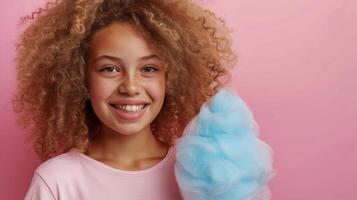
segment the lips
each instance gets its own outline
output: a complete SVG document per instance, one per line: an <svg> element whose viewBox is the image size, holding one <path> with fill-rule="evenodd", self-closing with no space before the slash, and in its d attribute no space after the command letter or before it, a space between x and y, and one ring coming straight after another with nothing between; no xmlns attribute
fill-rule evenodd
<svg viewBox="0 0 357 200"><path fill-rule="evenodd" d="M146 109L149 104L149 103L142 101L118 101L110 103L110 106L113 107L115 113L121 120L126 121L133 121L137 120L144 114Z"/></svg>
<svg viewBox="0 0 357 200"><path fill-rule="evenodd" d="M123 104L109 104L113 107L118 110L120 110L126 112L136 112L141 110L147 105L149 104L137 104L133 105Z"/></svg>

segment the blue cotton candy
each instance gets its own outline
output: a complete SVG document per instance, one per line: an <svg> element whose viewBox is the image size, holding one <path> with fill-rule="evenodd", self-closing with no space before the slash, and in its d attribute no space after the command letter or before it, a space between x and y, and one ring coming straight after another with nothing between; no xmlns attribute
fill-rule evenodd
<svg viewBox="0 0 357 200"><path fill-rule="evenodd" d="M266 200L270 199L270 192L267 186L268 181L276 174L272 167L272 148L258 138L258 126L254 119L253 115L243 100L231 89L223 89L201 107L200 113L194 118L184 130L184 134L176 143L177 152L176 157L175 172L177 181L182 195L185 200Z"/></svg>

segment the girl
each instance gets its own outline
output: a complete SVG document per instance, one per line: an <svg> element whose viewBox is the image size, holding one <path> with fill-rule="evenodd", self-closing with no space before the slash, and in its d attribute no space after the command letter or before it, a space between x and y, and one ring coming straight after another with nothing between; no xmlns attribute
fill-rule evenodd
<svg viewBox="0 0 357 200"><path fill-rule="evenodd" d="M22 35L18 49L17 63L18 81L18 92L14 102L15 109L19 114L19 120L23 126L32 129L30 137L36 152L44 163L37 167L25 200L58 199L138 199L173 200L182 198L174 175L175 141L182 136L183 129L198 112L202 104L229 80L229 68L234 65L235 58L224 23L211 12L200 7L188 0L62 0L52 4L29 17L34 20Z"/></svg>

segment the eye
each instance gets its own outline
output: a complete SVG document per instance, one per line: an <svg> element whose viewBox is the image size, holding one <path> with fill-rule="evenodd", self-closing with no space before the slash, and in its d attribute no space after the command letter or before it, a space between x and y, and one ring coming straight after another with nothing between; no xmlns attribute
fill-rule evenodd
<svg viewBox="0 0 357 200"><path fill-rule="evenodd" d="M152 65L149 65L142 68L143 73L144 72L149 73L158 71L158 68L156 66Z"/></svg>
<svg viewBox="0 0 357 200"><path fill-rule="evenodd" d="M116 71L119 72L120 72L120 69L117 67L113 65L104 65L106 66L98 71L103 72L107 72L111 73Z"/></svg>

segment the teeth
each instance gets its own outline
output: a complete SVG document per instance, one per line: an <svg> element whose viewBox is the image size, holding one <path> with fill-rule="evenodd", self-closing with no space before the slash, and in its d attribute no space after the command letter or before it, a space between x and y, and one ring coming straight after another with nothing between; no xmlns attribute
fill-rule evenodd
<svg viewBox="0 0 357 200"><path fill-rule="evenodd" d="M144 107L143 103L142 105L113 105L116 109L126 112L136 112L142 110Z"/></svg>
<svg viewBox="0 0 357 200"><path fill-rule="evenodd" d="M131 111L132 110L132 106L128 105L127 104L125 108L127 111Z"/></svg>

